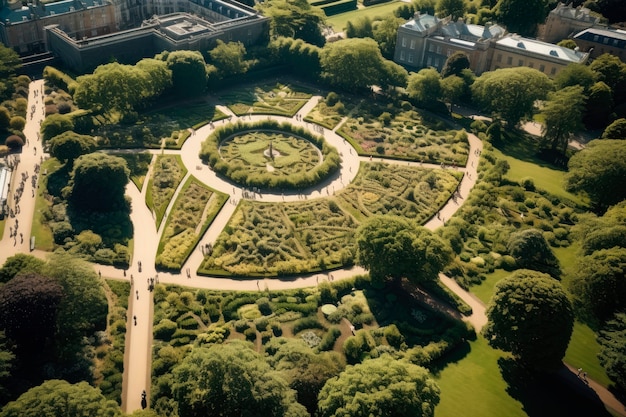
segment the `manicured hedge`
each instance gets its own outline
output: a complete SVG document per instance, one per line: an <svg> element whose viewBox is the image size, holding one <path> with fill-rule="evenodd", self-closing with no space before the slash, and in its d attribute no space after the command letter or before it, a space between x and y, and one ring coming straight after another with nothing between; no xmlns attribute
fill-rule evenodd
<svg viewBox="0 0 626 417"><path fill-rule="evenodd" d="M273 189L296 190L309 187L325 179L336 172L340 168L341 159L336 149L326 143L323 137L312 134L308 130L285 123L280 124L272 119L249 124L240 122L222 127L211 134L202 144L200 158L207 163L218 173L246 187L258 187L262 189ZM219 152L219 146L225 140L239 133L249 131L264 131L262 130L291 134L309 141L323 153L323 162L310 171L295 175L277 177L269 173L265 175L261 174L250 175L244 165L234 163L230 164L221 158Z"/></svg>

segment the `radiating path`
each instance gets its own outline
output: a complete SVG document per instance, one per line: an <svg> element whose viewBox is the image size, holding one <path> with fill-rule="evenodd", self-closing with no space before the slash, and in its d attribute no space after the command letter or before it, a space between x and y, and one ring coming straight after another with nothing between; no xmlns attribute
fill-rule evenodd
<svg viewBox="0 0 626 417"><path fill-rule="evenodd" d="M129 304L123 379L122 408L127 414L141 408L141 392L146 389L149 404L152 339L152 293L147 289L150 278L166 284L177 284L191 287L221 290L276 290L315 286L330 277L326 272L279 279L233 279L199 276L195 273L204 258L199 248L208 243L213 244L237 208L235 203L242 199L242 190L235 184L218 176L198 159L201 143L211 132L211 125L196 130L187 140L180 151L166 150L149 150L153 154L180 154L189 172L174 193L166 211L166 217L188 176L192 175L212 188L230 195L229 201L225 204L203 236L179 273L156 273L155 260L159 239L168 217L163 218L161 228L157 230L153 214L144 202L152 165L149 169L141 191L131 183L127 186L127 194L132 202L131 220L133 225L133 258L129 269L125 271L109 266L94 265L104 277L131 281L131 295ZM346 117L332 130L321 128L325 139L339 150L342 157L341 169L336 175L301 193L310 198L325 197L347 186L357 175L360 163L370 161L404 165L408 162L381 158L359 157L349 143L335 133ZM36 108L32 120L29 116L24 131L28 140L11 184L12 193L19 184L22 172L32 173L34 165L40 161L41 143L38 139L39 124L43 118L44 106L42 98L43 80L38 80L30 84L29 105L35 104ZM455 168L465 173L458 187L459 198L449 200L438 213L425 223L425 227L433 230L439 227L456 212L466 199L476 182L477 170L482 143L476 136L468 133L469 151L467 166ZM0 242L0 264L15 253L29 253L28 243L35 207L35 199L31 197L29 176L20 204L18 236L16 240L9 238L9 227L15 222L10 219ZM443 275L439 275L443 283L473 308L473 314L465 318L479 331L486 322L485 307L479 300L458 286L455 281ZM305 127L317 133L315 125L294 118L255 115L238 118L225 106L217 106L226 114L231 115L231 123L240 120L250 122L271 119ZM624 407L600 384L589 383L605 404L620 415L625 416ZM298 193L274 193L257 194L256 201L274 202L299 200ZM359 266L332 271L333 280L345 279L367 272ZM302 119L315 107L321 96L313 96L297 113ZM409 165L441 170L440 165L409 162ZM33 255L44 258L46 253L34 250ZM187 267L192 272L189 279L185 274ZM215 123L216 128L227 121ZM20 231L24 236L24 242L19 237Z"/></svg>

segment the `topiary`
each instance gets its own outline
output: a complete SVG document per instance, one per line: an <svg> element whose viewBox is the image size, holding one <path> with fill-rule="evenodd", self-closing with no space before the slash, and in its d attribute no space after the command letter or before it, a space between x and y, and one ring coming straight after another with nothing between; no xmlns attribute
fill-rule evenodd
<svg viewBox="0 0 626 417"><path fill-rule="evenodd" d="M9 148L13 150L23 147L24 143L23 139L19 136L15 135L11 135L5 140L5 145Z"/></svg>

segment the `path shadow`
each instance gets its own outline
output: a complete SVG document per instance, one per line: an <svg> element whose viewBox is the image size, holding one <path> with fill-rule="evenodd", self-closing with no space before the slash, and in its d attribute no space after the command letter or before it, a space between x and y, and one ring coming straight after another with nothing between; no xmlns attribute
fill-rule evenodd
<svg viewBox="0 0 626 417"><path fill-rule="evenodd" d="M564 366L554 372L539 372L520 365L517 361L509 358L499 358L498 363L502 376L508 386L507 393L522 403L524 411L531 417L611 417L597 394L575 375Z"/></svg>

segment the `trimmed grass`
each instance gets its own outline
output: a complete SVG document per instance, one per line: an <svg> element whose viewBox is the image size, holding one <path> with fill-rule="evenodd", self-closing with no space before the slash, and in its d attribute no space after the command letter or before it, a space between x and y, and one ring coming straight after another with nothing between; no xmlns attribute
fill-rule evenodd
<svg viewBox="0 0 626 417"><path fill-rule="evenodd" d="M598 382L606 387L610 384L610 380L601 364L597 356L600 350L600 346L597 341L594 331L588 326L580 322L576 321L574 324L574 328L564 360L567 363L576 368L582 367L584 371L588 373L588 377Z"/></svg>
<svg viewBox="0 0 626 417"><path fill-rule="evenodd" d="M481 336L477 340L469 343L469 352L463 357L445 364L443 369L435 373L435 379L441 389L441 400L435 411L435 417L451 417L455 416L474 417L525 417L526 415L520 402L510 397L506 392L507 386L501 375L497 360L503 356L502 352L492 349Z"/></svg>
<svg viewBox="0 0 626 417"><path fill-rule="evenodd" d="M152 154L145 152L141 152L137 153L114 153L113 155L123 158L125 160L130 171L130 179L140 191L141 190L152 159Z"/></svg>
<svg viewBox="0 0 626 417"><path fill-rule="evenodd" d="M392 13L404 3L397 1L393 2L370 6L365 8L335 15L327 18L327 24L333 28L337 32L343 31L346 27L348 21L354 21L359 18L367 16L374 20L377 18L382 18Z"/></svg>
<svg viewBox="0 0 626 417"><path fill-rule="evenodd" d="M181 155L159 155L155 162L155 166L146 191L146 203L155 215L157 229L160 225L168 205L175 191L182 180L187 173L187 169L183 163Z"/></svg>
<svg viewBox="0 0 626 417"><path fill-rule="evenodd" d="M62 165L56 158L50 158L43 162L41 166L39 186L36 194L35 211L33 217L31 235L35 237L35 247L40 250L47 251L52 251L54 248L54 241L51 229L47 225L41 214L48 210L48 203L43 195L43 191L47 189L48 176L55 171L59 169Z"/></svg>
<svg viewBox="0 0 626 417"><path fill-rule="evenodd" d="M493 273L485 274L486 278L480 285L476 285L471 287L471 292L475 295L486 305L490 300L493 294L496 283L500 280L504 278L512 273L512 271L506 271L502 269L496 269Z"/></svg>

